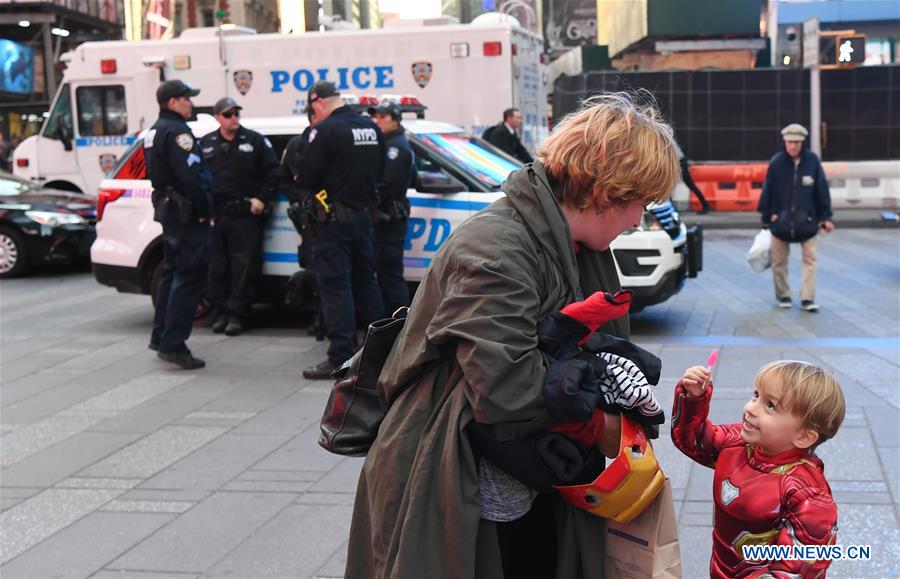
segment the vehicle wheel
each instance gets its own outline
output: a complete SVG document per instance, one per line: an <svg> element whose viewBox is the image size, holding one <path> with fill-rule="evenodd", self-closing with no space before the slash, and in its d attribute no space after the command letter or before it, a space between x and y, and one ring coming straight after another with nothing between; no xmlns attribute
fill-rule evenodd
<svg viewBox="0 0 900 579"><path fill-rule="evenodd" d="M22 275L27 271L28 259L27 249L23 236L17 231L9 227L0 227L0 278L9 278Z"/></svg>
<svg viewBox="0 0 900 579"><path fill-rule="evenodd" d="M152 275L149 289L153 306L156 308L157 296L163 265L161 261L156 264Z"/></svg>

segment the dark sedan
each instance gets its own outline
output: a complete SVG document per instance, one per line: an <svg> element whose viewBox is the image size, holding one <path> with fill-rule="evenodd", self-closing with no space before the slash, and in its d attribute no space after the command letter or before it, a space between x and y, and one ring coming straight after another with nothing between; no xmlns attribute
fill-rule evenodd
<svg viewBox="0 0 900 579"><path fill-rule="evenodd" d="M82 195L58 190L40 188L29 182L18 178L6 172L0 171L0 279L23 275L33 266L48 263L66 263L89 258L90 247L95 237L96 201Z"/></svg>

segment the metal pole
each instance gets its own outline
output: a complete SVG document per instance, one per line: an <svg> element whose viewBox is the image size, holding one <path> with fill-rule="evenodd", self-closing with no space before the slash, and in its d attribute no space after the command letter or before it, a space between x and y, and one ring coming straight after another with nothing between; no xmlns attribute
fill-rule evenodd
<svg viewBox="0 0 900 579"><path fill-rule="evenodd" d="M50 23L43 23L43 45L45 76L45 86L48 102L52 102L54 96L57 90L57 84L55 76L55 72L52 43L50 29Z"/></svg>
<svg viewBox="0 0 900 579"><path fill-rule="evenodd" d="M769 0L767 14L767 35L770 40L770 66L774 68L781 64L778 59L778 38L779 30L778 26L777 9L778 4L777 0Z"/></svg>
<svg viewBox="0 0 900 579"><path fill-rule="evenodd" d="M810 68L810 148L820 159L822 158L821 135L821 97L820 70L817 65Z"/></svg>

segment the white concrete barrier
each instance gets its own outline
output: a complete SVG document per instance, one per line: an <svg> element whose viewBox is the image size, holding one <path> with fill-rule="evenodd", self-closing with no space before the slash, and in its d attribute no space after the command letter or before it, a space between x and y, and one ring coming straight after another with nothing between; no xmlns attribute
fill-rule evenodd
<svg viewBox="0 0 900 579"><path fill-rule="evenodd" d="M823 162L823 168L828 178L833 208L873 208L896 209L900 203L900 160L894 161Z"/></svg>

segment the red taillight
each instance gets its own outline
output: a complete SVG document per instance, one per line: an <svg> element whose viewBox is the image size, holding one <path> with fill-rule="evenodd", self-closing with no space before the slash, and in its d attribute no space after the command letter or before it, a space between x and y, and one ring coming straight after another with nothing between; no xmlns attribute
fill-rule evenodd
<svg viewBox="0 0 900 579"><path fill-rule="evenodd" d="M483 45L483 52L484 56L500 56L502 52L502 44L498 40L493 42L485 42Z"/></svg>
<svg viewBox="0 0 900 579"><path fill-rule="evenodd" d="M16 166L24 168L29 166L29 162L28 158L19 158L17 159L16 160Z"/></svg>
<svg viewBox="0 0 900 579"><path fill-rule="evenodd" d="M376 96L370 95L361 95L359 98L359 105L378 106L379 102Z"/></svg>
<svg viewBox="0 0 900 579"><path fill-rule="evenodd" d="M121 189L101 189L98 194L96 212L98 221L102 220L103 215L106 205L119 199L124 194L125 190Z"/></svg>
<svg viewBox="0 0 900 579"><path fill-rule="evenodd" d="M115 74L117 71L117 65L115 59L102 59L100 63L101 73L104 74Z"/></svg>

